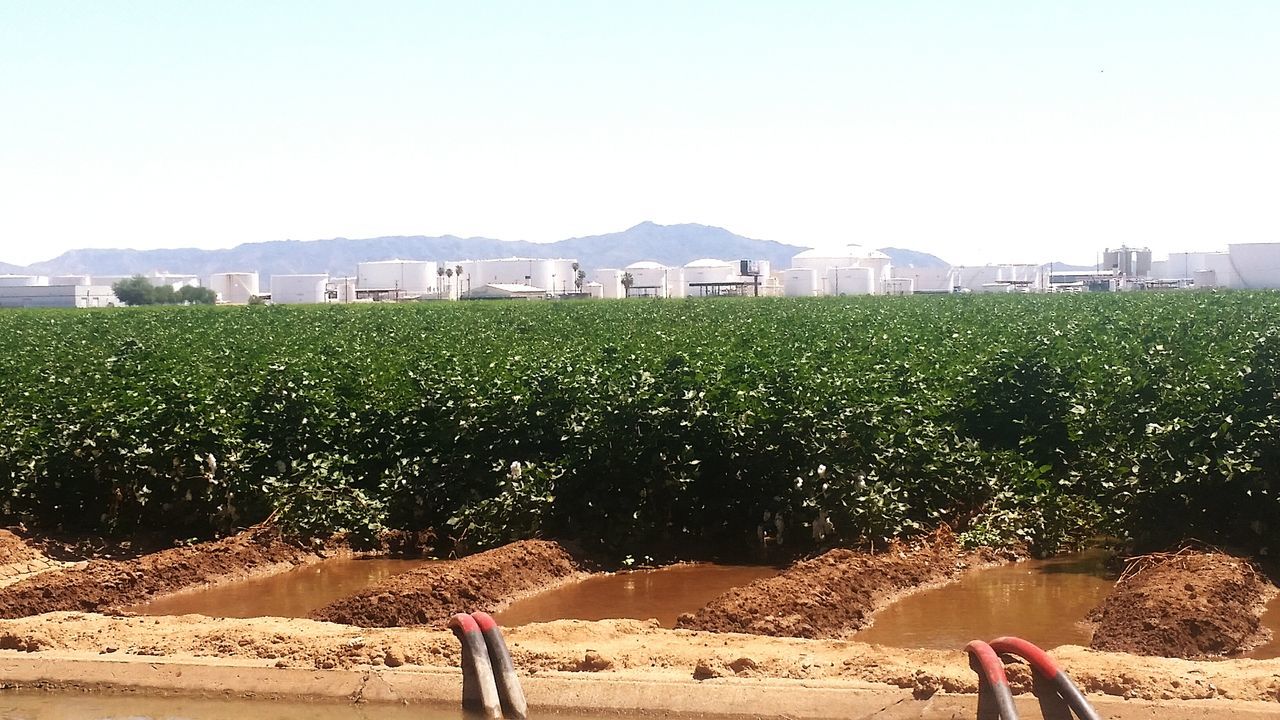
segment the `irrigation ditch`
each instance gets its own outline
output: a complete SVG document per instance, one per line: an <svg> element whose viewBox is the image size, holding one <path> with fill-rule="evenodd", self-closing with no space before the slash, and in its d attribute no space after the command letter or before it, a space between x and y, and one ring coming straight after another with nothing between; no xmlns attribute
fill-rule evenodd
<svg viewBox="0 0 1280 720"><path fill-rule="evenodd" d="M499 613L538 600L507 633L517 669L535 681L530 700L536 706L586 710L607 708L607 688L639 683L656 689L650 709L699 713L705 689L729 683L750 695L764 688L852 687L881 699L924 707L978 688L960 647L928 647L911 637L876 636L872 645L858 637L901 605L937 596L931 607L954 608L993 634L1022 632L1017 611L989 611L987 598L1012 592L998 582L1032 583L1028 602L1051 603L1063 593L1090 587L1098 601L1091 611L1050 609L1042 613L1083 640L1051 651L1087 692L1098 697L1207 709L1206 701L1250 706L1280 703L1280 647L1276 642L1275 586L1249 562L1216 552L1187 550L1144 558L1105 580L1075 561L1040 563L989 551L965 551L946 532L870 552L837 548L780 567L684 566L611 573L568 547L546 540L521 541L452 560L396 560L383 571L355 577L351 568L413 554L422 544L395 536L360 554L339 540L316 546L288 542L272 530L258 529L217 540L120 559L50 560L30 533L0 532L0 683L12 689L103 689L204 695L331 696L353 672L366 679L342 699L440 701L460 658L456 641L444 626L451 613L466 610ZM237 589L291 615L222 612L224 592ZM273 606L267 601L276 588L303 581L311 605ZM176 597L194 603L200 614L152 614ZM1014 664L1010 684L1023 696L1031 690L1030 674ZM667 598L665 622L644 617L659 597ZM334 674L331 689L317 688L313 673ZM1090 572L1089 585L1062 583ZM122 671L139 663L149 669L140 673Z"/></svg>

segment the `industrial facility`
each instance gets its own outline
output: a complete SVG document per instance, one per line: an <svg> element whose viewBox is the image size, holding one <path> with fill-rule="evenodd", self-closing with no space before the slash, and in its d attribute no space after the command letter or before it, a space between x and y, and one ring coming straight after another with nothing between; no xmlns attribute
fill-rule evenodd
<svg viewBox="0 0 1280 720"><path fill-rule="evenodd" d="M856 243L835 243L801 251L792 257L789 268L774 270L766 260L702 258L677 266L643 259L621 268L583 269L577 260L562 258L512 258L441 261L398 259L359 262L354 277L333 277L326 273L272 275L265 293L257 271L214 272L203 281L193 274L157 272L142 275L155 287L205 286L215 291L219 303L304 304L449 300L581 298L585 299L755 297L778 296L793 297L975 293L1019 293L1202 289L1280 289L1280 243L1231 243L1225 251L1171 253L1164 259L1154 259L1151 249L1123 246L1102 251L1093 267L1014 264L971 266L895 267L887 254ZM0 275L0 307L107 307L119 304L111 285L133 275L66 274L50 275Z"/></svg>

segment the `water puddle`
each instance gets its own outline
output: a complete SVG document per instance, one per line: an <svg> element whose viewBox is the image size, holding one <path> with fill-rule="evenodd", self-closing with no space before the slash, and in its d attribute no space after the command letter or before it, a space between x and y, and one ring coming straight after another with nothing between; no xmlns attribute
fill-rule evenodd
<svg viewBox="0 0 1280 720"><path fill-rule="evenodd" d="M735 587L778 574L779 569L763 566L738 566L707 564L685 564L654 570L635 571L590 577L580 582L554 589L513 603L495 618L501 625L512 626L562 619L596 620L607 619L657 619L663 627L673 627L679 614L697 610L721 594Z"/></svg>
<svg viewBox="0 0 1280 720"><path fill-rule="evenodd" d="M987 640L1004 635L1020 636L1047 649L1066 644L1088 645L1092 631L1082 623L1090 610L1100 604L1112 587L1114 579L1108 577L1103 565L1107 556L1102 550L1043 560L1034 560L972 572L953 584L908 596L877 613L873 626L854 635L854 640L891 646L958 649L974 638Z"/></svg>
<svg viewBox="0 0 1280 720"><path fill-rule="evenodd" d="M361 705L348 703L214 699L166 697L6 692L0 695L0 720L243 720L248 717L257 720L461 720L475 716L466 716L455 707L416 704L411 706L396 704ZM557 714L558 720L586 720L590 716Z"/></svg>
<svg viewBox="0 0 1280 720"><path fill-rule="evenodd" d="M158 598L150 602L130 607L125 610L147 615L169 615L198 614L214 617L248 618L269 616L292 618L306 617L309 613L337 599L360 591L384 578L422 566L429 561L379 558L338 558L304 566L279 574L216 586L208 589Z"/></svg>
<svg viewBox="0 0 1280 720"><path fill-rule="evenodd" d="M1280 595L1270 601L1262 618L1262 624L1272 631L1272 637L1270 641L1241 656L1241 657L1256 659L1273 659L1280 658Z"/></svg>

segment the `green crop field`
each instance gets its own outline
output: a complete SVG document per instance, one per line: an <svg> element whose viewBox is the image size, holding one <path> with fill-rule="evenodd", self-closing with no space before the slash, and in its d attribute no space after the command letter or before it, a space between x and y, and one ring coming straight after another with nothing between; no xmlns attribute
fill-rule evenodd
<svg viewBox="0 0 1280 720"><path fill-rule="evenodd" d="M116 533L145 529L196 538L273 517L301 533L431 527L479 546L531 534L580 539L614 553L695 553L752 538L762 510L784 511L797 537L819 508L827 509L843 542L879 541L949 524L972 543L1024 543L1045 552L1098 533L1119 534L1151 547L1189 537L1256 550L1273 543L1280 528L1280 294L1181 293L1062 296L865 298L861 299L493 303L304 307L176 308L1 312L0 322L0 521Z"/></svg>

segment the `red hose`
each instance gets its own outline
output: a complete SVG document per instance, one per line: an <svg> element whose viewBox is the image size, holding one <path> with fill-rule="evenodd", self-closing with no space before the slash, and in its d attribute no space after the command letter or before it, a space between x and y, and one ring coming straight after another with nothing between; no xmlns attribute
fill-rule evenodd
<svg viewBox="0 0 1280 720"><path fill-rule="evenodd" d="M964 648L971 658L971 662L980 679L980 685L989 689L994 697L1001 720L1019 720L1003 664L991 646L981 640L973 640Z"/></svg>
<svg viewBox="0 0 1280 720"><path fill-rule="evenodd" d="M1035 673L1051 683L1073 712L1082 720L1102 720L1101 717L1067 675L1057 665L1049 655L1036 645L1017 637L1002 637L991 641L990 646L995 652L1014 655L1024 658L1030 665Z"/></svg>

